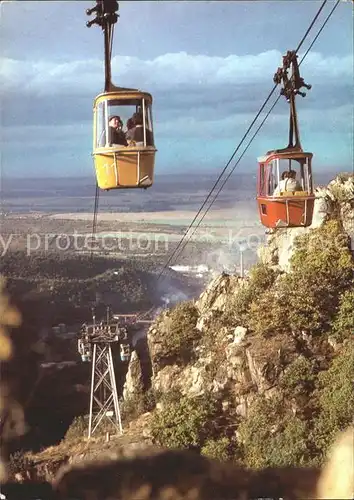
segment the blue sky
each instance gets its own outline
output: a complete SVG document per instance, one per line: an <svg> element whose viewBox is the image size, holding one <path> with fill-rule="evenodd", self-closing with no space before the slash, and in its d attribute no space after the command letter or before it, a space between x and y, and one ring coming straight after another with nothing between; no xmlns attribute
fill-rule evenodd
<svg viewBox="0 0 354 500"><path fill-rule="evenodd" d="M120 17L115 29L112 67L113 81L118 85L137 87L152 93L155 136L157 148L156 173L183 171L221 171L273 86L273 76L285 52L296 47L322 2L315 0L288 0L260 1L174 1L120 1ZM103 90L103 36L99 27L87 28L85 9L95 5L90 1L19 1L1 2L1 21L0 42L2 61L0 66L1 104L1 169L5 176L68 176L92 175L93 167L91 156L92 134L92 105L94 97ZM342 0L301 67L302 77L313 86L305 98L297 98L303 148L314 152L314 169L350 170L353 163L353 23L352 2ZM256 171L256 159L269 149L286 146L288 131L288 103L282 98L240 164L241 171ZM300 58L334 4L334 0L328 0L323 13L300 52Z"/></svg>

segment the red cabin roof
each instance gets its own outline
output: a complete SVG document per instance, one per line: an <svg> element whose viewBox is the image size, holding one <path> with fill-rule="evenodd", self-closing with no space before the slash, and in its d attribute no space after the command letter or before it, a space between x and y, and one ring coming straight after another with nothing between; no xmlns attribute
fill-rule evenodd
<svg viewBox="0 0 354 500"><path fill-rule="evenodd" d="M276 158L283 159L293 159L308 158L312 159L313 155L313 153L309 152L295 151L287 150L289 151L279 150L274 150L272 151L268 151L265 155L258 158L257 161L260 163L267 163L272 160Z"/></svg>

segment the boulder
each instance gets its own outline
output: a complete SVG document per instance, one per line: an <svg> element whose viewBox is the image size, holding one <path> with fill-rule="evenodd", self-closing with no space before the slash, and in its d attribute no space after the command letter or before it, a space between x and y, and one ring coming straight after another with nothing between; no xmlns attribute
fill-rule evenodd
<svg viewBox="0 0 354 500"><path fill-rule="evenodd" d="M221 311L225 310L226 305L232 295L236 293L237 289L241 286L244 281L244 279L237 276L230 275L223 273L213 280L211 282L206 289L200 296L195 305L201 316L210 314L211 311Z"/></svg>
<svg viewBox="0 0 354 500"><path fill-rule="evenodd" d="M123 390L123 398L126 399L134 395L142 393L143 389L143 379L140 361L137 352L133 351L131 356L127 373Z"/></svg>
<svg viewBox="0 0 354 500"><path fill-rule="evenodd" d="M215 311L211 310L209 310L199 316L198 321L197 319L196 327L199 331L204 332L209 328L212 322L215 315Z"/></svg>
<svg viewBox="0 0 354 500"><path fill-rule="evenodd" d="M233 342L235 344L240 344L244 339L247 333L247 329L246 328L241 326L237 326L234 331L233 334L234 335Z"/></svg>
<svg viewBox="0 0 354 500"><path fill-rule="evenodd" d="M176 365L167 365L155 374L152 380L152 385L153 389L159 392L163 393L167 393L173 388L180 389L181 385L181 376L182 369Z"/></svg>

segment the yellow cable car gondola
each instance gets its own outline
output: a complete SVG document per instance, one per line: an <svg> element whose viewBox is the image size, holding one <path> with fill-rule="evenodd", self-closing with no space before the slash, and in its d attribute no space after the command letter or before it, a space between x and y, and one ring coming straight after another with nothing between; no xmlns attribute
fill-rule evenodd
<svg viewBox="0 0 354 500"><path fill-rule="evenodd" d="M153 135L151 106L153 97L147 93L132 89L116 88L110 92L98 95L94 102L94 116L93 153L98 186L103 190L122 188L146 188L151 186L153 182L155 151Z"/></svg>
<svg viewBox="0 0 354 500"><path fill-rule="evenodd" d="M153 184L154 172L155 152L152 113L152 94L135 89L118 87L111 83L111 54L113 38L113 28L118 16L115 12L118 8L118 3L114 0L97 0L97 5L92 9L87 9L87 14L96 13L96 18L88 22L87 26L94 24L100 25L104 33L105 63L105 90L94 99L93 154L96 177L98 187L104 190L128 188L148 188Z"/></svg>

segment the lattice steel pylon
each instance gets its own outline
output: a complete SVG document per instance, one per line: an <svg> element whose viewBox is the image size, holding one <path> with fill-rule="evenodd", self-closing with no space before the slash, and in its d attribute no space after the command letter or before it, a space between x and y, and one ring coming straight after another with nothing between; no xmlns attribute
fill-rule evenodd
<svg viewBox="0 0 354 500"><path fill-rule="evenodd" d="M121 433L123 432L115 375L112 351L112 342L101 340L92 343L93 350L92 355L92 372L90 398L90 406L89 421L88 438L90 438L102 421L107 420Z"/></svg>

